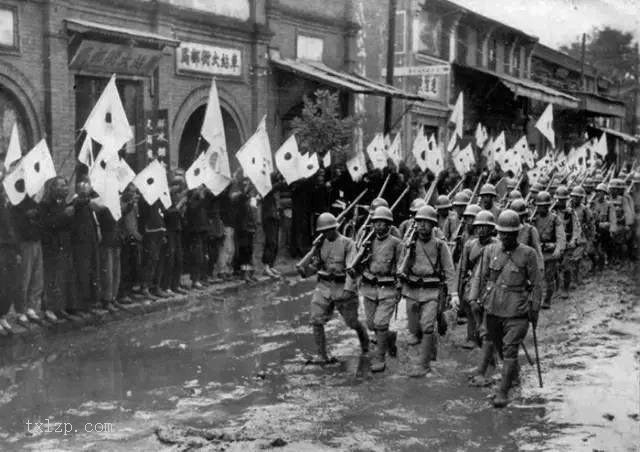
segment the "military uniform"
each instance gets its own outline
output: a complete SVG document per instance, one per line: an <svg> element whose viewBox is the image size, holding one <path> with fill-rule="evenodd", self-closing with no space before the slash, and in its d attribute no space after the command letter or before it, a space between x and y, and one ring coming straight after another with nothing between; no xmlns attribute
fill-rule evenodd
<svg viewBox="0 0 640 452"><path fill-rule="evenodd" d="M623 195L611 196L611 203L613 207L615 215L615 221L610 224L611 247L609 256L610 260L619 261L621 257L628 255L628 246L631 236L631 228L635 220L634 216L632 203L629 197Z"/></svg>
<svg viewBox="0 0 640 452"><path fill-rule="evenodd" d="M593 200L591 207L594 219L595 232L594 243L594 265L599 269L603 268L611 248L611 237L610 233L611 225L616 222L615 211L613 206L607 198L603 196L602 200Z"/></svg>
<svg viewBox="0 0 640 452"><path fill-rule="evenodd" d="M367 325L369 329L376 332L377 346L375 358L378 362L382 361L381 369L384 370L384 359L387 351L395 355L395 332L389 332L389 326L391 318L395 310L398 299L398 291L396 287L396 268L402 252L401 240L389 233L382 240L374 236L371 241L369 257L362 272L359 284L359 294L363 297L363 301Z"/></svg>
<svg viewBox="0 0 640 452"><path fill-rule="evenodd" d="M577 246L580 250L580 252L576 252L575 260L571 262L572 279L578 284L580 284L580 261L586 256L591 256L593 252L595 232L593 215L590 209L583 204L581 204L573 208L577 221L581 228L581 235L577 242Z"/></svg>
<svg viewBox="0 0 640 452"><path fill-rule="evenodd" d="M542 272L544 271L544 260L542 250L542 248L539 231L532 225L527 223L522 223L522 226L519 232L518 238L518 242L533 248L536 252L538 259L539 270Z"/></svg>
<svg viewBox="0 0 640 452"><path fill-rule="evenodd" d="M564 226L566 245L560 263L559 275L561 280L561 286L562 294L565 294L570 288L572 271L573 267L578 265L583 254L584 248L582 241L582 228L577 216L573 208L567 206L563 209L555 209L554 212L558 217Z"/></svg>
<svg viewBox="0 0 640 452"><path fill-rule="evenodd" d="M454 235L458 229L459 224L460 226L461 219L455 211L451 210L448 215L443 224L442 232L444 233L446 240L451 241L455 239Z"/></svg>
<svg viewBox="0 0 640 452"><path fill-rule="evenodd" d="M536 215L533 221L533 225L540 234L541 245L544 263L545 294L544 295L543 307L549 307L551 300L556 288L557 280L558 264L566 245L566 237L563 223L554 212L549 212L547 216Z"/></svg>
<svg viewBox="0 0 640 452"><path fill-rule="evenodd" d="M483 243L478 237L474 237L465 243L463 248L458 271L458 280L459 282L458 291L461 296L461 308L465 313L467 320L467 340L476 342L479 346L484 333L481 329L483 314L481 310L476 309L472 309L470 294L472 277L476 274L484 249L489 245L498 243L497 239L489 236L487 241Z"/></svg>

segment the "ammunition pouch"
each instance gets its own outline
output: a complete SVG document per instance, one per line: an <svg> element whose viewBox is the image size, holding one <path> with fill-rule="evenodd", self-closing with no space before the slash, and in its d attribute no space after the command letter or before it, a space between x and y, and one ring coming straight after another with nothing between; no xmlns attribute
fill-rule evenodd
<svg viewBox="0 0 640 452"><path fill-rule="evenodd" d="M418 276L414 275L401 275L402 281L412 288L435 289L442 287L443 283L441 278L439 276L435 275Z"/></svg>
<svg viewBox="0 0 640 452"><path fill-rule="evenodd" d="M346 275L344 274L330 273L321 273L319 272L317 276L319 281L333 282L338 283L344 283L346 280Z"/></svg>
<svg viewBox="0 0 640 452"><path fill-rule="evenodd" d="M364 271L362 274L362 281L366 283L371 285L387 287L388 286L395 286L396 281L393 276L381 276L375 275L368 271Z"/></svg>

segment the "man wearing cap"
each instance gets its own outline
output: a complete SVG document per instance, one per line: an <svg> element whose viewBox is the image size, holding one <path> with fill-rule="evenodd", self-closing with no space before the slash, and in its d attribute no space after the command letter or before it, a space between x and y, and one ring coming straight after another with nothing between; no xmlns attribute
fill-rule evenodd
<svg viewBox="0 0 640 452"><path fill-rule="evenodd" d="M464 310L467 320L467 334L466 341L463 345L464 348L473 349L476 345L481 346L484 334L480 330L482 322L483 313L481 308L478 304L472 305L470 297L471 281L473 275L477 272L483 251L485 247L498 241L493 236L495 228L495 218L491 212L486 210L481 210L475 217L473 224L473 228L476 236L467 241L464 245L460 261L458 273L458 290L462 297L462 309Z"/></svg>
<svg viewBox="0 0 640 452"><path fill-rule="evenodd" d="M586 192L583 187L578 185L572 189L570 194L571 200L571 207L576 215L577 221L581 228L582 236L578 239L574 255L570 261L571 268L570 269L572 280L578 285L582 284L580 269L580 263L585 255L590 256L593 252L593 244L595 233L594 222L592 212L584 203L586 196Z"/></svg>
<svg viewBox="0 0 640 452"><path fill-rule="evenodd" d="M485 183L481 188L479 193L480 197L480 206L485 210L489 210L494 216L495 219L499 216L500 210L499 206L495 202L497 195L496 189L494 185L489 183Z"/></svg>
<svg viewBox="0 0 640 452"><path fill-rule="evenodd" d="M446 296L445 288L451 296L451 304L454 309L458 308L459 302L455 278L455 270L449 249L446 242L440 239L433 237L432 230L437 223L437 214L434 208L430 206L422 206L414 216L417 226L415 239L404 248L403 256L397 268L398 276L402 283L401 292L406 301L407 316L410 333L418 339L419 351L418 358L413 360L409 376L414 377L423 377L430 371L430 361L436 357L436 323L440 300Z"/></svg>
<svg viewBox="0 0 640 452"><path fill-rule="evenodd" d="M565 185L561 185L556 189L554 211L564 226L566 241L566 246L562 257L559 275L561 280L560 289L560 298L568 298L568 290L573 289L572 273L571 269L574 262L580 260L582 249L579 245L582 239L582 227L574 210L568 205L569 191Z"/></svg>
<svg viewBox="0 0 640 452"><path fill-rule="evenodd" d="M356 265L351 261L348 266L348 270L353 278L357 274L361 275L359 285L359 292L363 299L367 325L370 330L375 331L376 339L376 351L372 358L371 367L372 372L380 372L386 369L385 359L387 352L392 356L396 356L397 352L396 341L397 333L389 330L390 321L400 297L396 282L396 269L402 250L401 240L390 233L393 217L391 210L383 205L376 208L372 216L372 222L374 233L370 240L362 244L366 251L366 257Z"/></svg>
<svg viewBox="0 0 640 452"><path fill-rule="evenodd" d="M546 309L550 308L552 298L556 288L558 264L566 245L566 237L563 223L556 214L550 211L551 203L552 205L551 196L548 192L543 190L536 197L536 213L531 224L539 231L544 263L544 278L545 284L544 297L542 308Z"/></svg>
<svg viewBox="0 0 640 452"><path fill-rule="evenodd" d="M322 233L322 244L318 247L315 255L307 266L297 268L304 277L316 272L318 281L311 300L311 321L317 351L317 355L310 362L320 364L332 362L332 358L327 354L324 325L330 320L336 307L343 318L346 325L357 333L360 344L362 354L367 354L369 346L368 336L364 326L358 319L358 300L354 281L346 272L346 264L352 259L355 252L355 246L352 240L339 233L337 229L338 224L335 216L325 211L318 217L316 231Z"/></svg>
<svg viewBox="0 0 640 452"><path fill-rule="evenodd" d="M449 215L452 205L447 195L439 195L436 201L435 206L437 213L437 217L438 221L437 226L445 235L445 238L450 239L446 234L445 227L445 223Z"/></svg>
<svg viewBox="0 0 640 452"><path fill-rule="evenodd" d="M596 186L595 193L595 197L591 204L591 209L593 213L595 226L594 269L599 270L603 269L608 260L609 254L612 250L610 233L611 225L616 222L616 216L614 207L608 199L608 187L602 182Z"/></svg>
<svg viewBox="0 0 640 452"><path fill-rule="evenodd" d="M518 375L518 350L527 333L529 321L535 329L537 322L539 306L541 277L535 250L518 242L520 222L517 212L507 209L500 214L496 228L499 233L499 243L490 244L484 249L478 271L474 276L471 283L470 300L483 306L485 310L486 338L483 342L481 362L471 384L481 385L485 383L485 374L495 350L501 350L504 357L501 380L498 390L493 398L493 406L499 408L509 404L508 393Z"/></svg>

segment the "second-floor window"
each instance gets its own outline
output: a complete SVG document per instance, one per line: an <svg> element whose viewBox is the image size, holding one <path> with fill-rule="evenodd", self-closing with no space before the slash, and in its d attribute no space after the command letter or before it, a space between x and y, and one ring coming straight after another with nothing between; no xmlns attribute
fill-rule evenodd
<svg viewBox="0 0 640 452"><path fill-rule="evenodd" d="M8 7L0 7L0 48L11 49L15 49L18 47L17 38L17 18L16 9Z"/></svg>
<svg viewBox="0 0 640 452"><path fill-rule="evenodd" d="M514 50L513 55L512 75L519 77L520 76L521 56L521 49L517 46Z"/></svg>
<svg viewBox="0 0 640 452"><path fill-rule="evenodd" d="M441 53L442 29L442 20L435 14L424 10L418 21L419 27L413 32L418 34L417 50L436 57L440 57Z"/></svg>
<svg viewBox="0 0 640 452"><path fill-rule="evenodd" d="M497 56L497 48L498 46L497 41L494 37L489 40L488 47L488 67L489 69L494 71L496 70Z"/></svg>

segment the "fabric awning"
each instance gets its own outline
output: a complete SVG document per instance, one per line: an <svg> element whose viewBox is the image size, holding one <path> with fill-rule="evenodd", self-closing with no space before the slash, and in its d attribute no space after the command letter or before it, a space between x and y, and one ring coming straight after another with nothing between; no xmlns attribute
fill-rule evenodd
<svg viewBox="0 0 640 452"><path fill-rule="evenodd" d="M580 100L580 108L588 112L601 116L625 118L626 108L624 102L601 95L593 93L578 91L572 91L570 92Z"/></svg>
<svg viewBox="0 0 640 452"><path fill-rule="evenodd" d="M67 30L78 33L89 34L95 37L101 37L111 39L126 40L130 40L161 48L166 46L175 47L179 46L179 41L154 33L132 29L102 24L90 21L78 19L65 19Z"/></svg>
<svg viewBox="0 0 640 452"><path fill-rule="evenodd" d="M603 127L595 126L591 126L592 128L611 135L628 143L638 143L638 138L622 132L612 129Z"/></svg>
<svg viewBox="0 0 640 452"><path fill-rule="evenodd" d="M294 73L310 79L315 80L340 89L345 89L360 94L367 94L381 96L389 96L402 99L418 101L423 101L428 100L421 96L404 91L387 84L369 79L361 76L340 71L331 68L320 62L304 61L288 59L272 53L270 56L271 63L276 67L286 71Z"/></svg>
<svg viewBox="0 0 640 452"><path fill-rule="evenodd" d="M457 63L453 65L469 70L478 72L493 77L497 79L517 96L521 96L540 101L550 103L568 108L576 109L579 108L579 99L570 95L533 81L529 79L521 79L507 74L499 73L483 68L469 66Z"/></svg>

